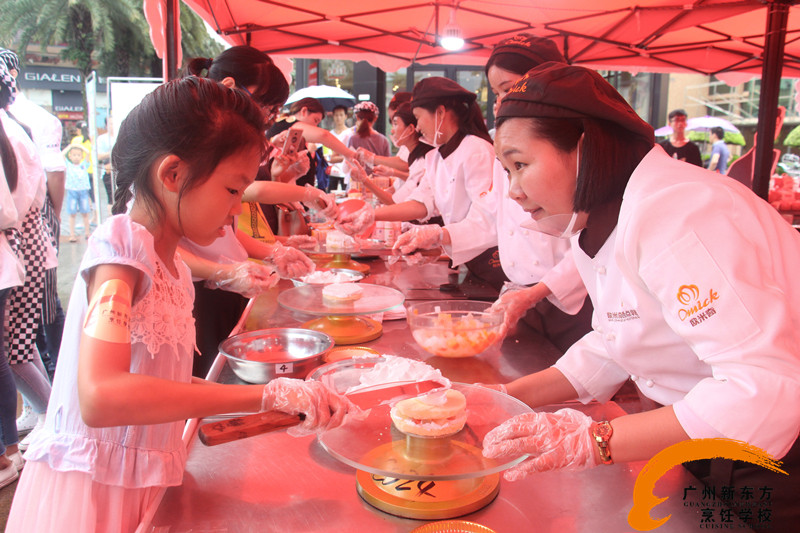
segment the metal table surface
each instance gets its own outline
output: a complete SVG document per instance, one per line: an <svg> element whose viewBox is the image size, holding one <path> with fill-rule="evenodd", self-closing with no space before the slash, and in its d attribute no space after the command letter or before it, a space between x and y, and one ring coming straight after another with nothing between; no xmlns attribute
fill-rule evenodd
<svg viewBox="0 0 800 533"><path fill-rule="evenodd" d="M197 421L189 421L184 437L190 452L182 485L162 490L154 500L137 532L143 533L284 531L299 532L409 532L426 521L397 517L378 510L361 499L356 490L356 470L330 456L312 436L296 438L280 431L212 447L201 445L196 438ZM635 480L644 463L629 463L596 468L581 472L550 472L533 475L516 482L501 481L498 497L484 508L462 517L501 532L632 532L627 522ZM522 324L516 334L475 358L453 359L431 356L416 345L404 320L385 321L383 336L366 344L378 351L426 361L452 380L462 382L505 382L551 365L560 353L544 338ZM703 486L681 467L670 470L657 484L657 496L670 498L652 511L653 518L673 515L658 531L687 533L702 528L700 490L684 490ZM455 281L451 271L441 262L418 268L394 265L389 271L382 262L371 262L372 274L364 281L394 286L408 296L418 294L423 299L433 299L440 284ZM308 317L293 315L277 307L277 292L290 285L283 284L251 302L237 327L246 330L297 325ZM616 403L602 404L569 404L599 420L613 418L625 413ZM219 355L208 377L223 383L240 382ZM464 298L465 291L440 292L441 298ZM739 531L749 531L742 524L734 523Z"/></svg>

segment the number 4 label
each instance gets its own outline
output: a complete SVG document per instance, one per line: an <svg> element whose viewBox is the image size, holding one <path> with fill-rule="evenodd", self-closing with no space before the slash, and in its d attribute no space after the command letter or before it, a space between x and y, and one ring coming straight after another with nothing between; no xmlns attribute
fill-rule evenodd
<svg viewBox="0 0 800 533"><path fill-rule="evenodd" d="M279 375L282 374L289 374L293 373L293 363L282 363L280 364L276 364L275 369L275 373Z"/></svg>

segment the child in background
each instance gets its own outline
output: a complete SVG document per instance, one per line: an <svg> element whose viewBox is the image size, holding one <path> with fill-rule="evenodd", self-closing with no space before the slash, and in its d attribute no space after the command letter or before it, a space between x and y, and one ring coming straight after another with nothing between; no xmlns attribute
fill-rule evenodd
<svg viewBox="0 0 800 533"><path fill-rule="evenodd" d="M83 220L85 233L87 240L90 235L90 226L91 200L90 195L91 185L88 170L89 164L83 159L87 149L82 144L70 144L62 151L66 159L66 180L65 185L67 214L69 215L70 233L69 242L76 242L77 238L75 230L76 214L81 213Z"/></svg>
<svg viewBox="0 0 800 533"><path fill-rule="evenodd" d="M112 217L98 227L90 241L74 285L46 423L26 451L27 465L15 495L6 532L49 532L63 530L66 523L71 531L134 532L158 488L181 484L187 452L180 436L186 419L228 412L271 410L305 414L301 432L339 425L349 405L320 383L279 377L263 385L216 385L191 376L195 331L191 312L194 293L190 272L176 252L178 241L184 236L204 246L218 238L241 210L242 192L254 179L265 150L262 113L246 93L206 79L188 77L161 85L132 110L121 126L112 157L117 187ZM135 190L135 197L129 214L123 213Z"/></svg>

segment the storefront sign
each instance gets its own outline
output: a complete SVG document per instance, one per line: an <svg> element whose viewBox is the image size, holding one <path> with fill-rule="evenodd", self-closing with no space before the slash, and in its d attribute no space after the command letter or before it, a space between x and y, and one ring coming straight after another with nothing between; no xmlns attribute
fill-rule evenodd
<svg viewBox="0 0 800 533"><path fill-rule="evenodd" d="M82 77L78 69L64 67L42 66L27 66L23 68L19 77L21 80L20 87L25 88L48 89L56 89L70 91L80 91L82 84Z"/></svg>
<svg viewBox="0 0 800 533"><path fill-rule="evenodd" d="M82 120L84 117L83 99L80 91L52 91L53 112L62 120Z"/></svg>

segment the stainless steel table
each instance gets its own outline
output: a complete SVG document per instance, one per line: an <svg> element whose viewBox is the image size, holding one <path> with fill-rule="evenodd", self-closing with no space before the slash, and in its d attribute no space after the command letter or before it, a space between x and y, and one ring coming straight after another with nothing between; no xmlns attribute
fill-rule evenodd
<svg viewBox="0 0 800 533"><path fill-rule="evenodd" d="M409 532L425 522L397 517L375 509L360 498L356 491L356 470L331 457L312 436L295 439L282 431L207 448L196 440L196 421L189 421L185 437L190 453L183 484L163 491L154 500L138 532L247 532L251 531L334 532L364 531L379 532ZM464 517L500 532L614 532L633 531L627 522L635 479L644 463L630 463L597 468L581 472L551 472L534 475L516 483L501 481L499 496L487 506ZM414 342L404 320L383 322L384 334L367 345L383 353L389 353L426 361L455 382L505 382L548 366L559 356L558 351L537 333L523 325L516 334L476 358L448 359L427 355ZM655 519L671 514L672 518L657 531L687 533L702 528L700 490L684 490L702 485L682 468L673 468L657 485L657 495L670 497L652 512ZM423 290L425 299L453 274L442 262L419 269L396 267L392 273L374 262L367 282L393 285L408 295ZM246 329L295 325L305 319L280 310L275 302L279 288L252 301L238 327ZM617 404L570 404L598 419L611 418L625 413ZM238 381L220 355L209 376L220 382L233 383Z"/></svg>

